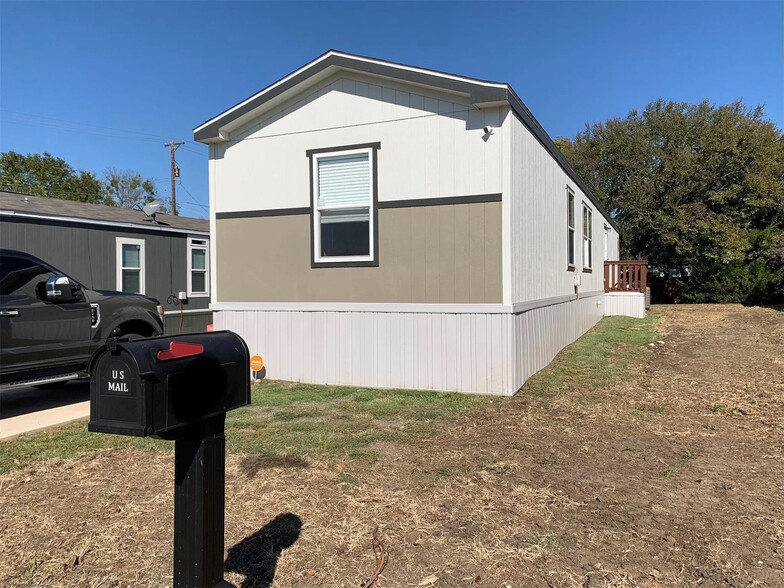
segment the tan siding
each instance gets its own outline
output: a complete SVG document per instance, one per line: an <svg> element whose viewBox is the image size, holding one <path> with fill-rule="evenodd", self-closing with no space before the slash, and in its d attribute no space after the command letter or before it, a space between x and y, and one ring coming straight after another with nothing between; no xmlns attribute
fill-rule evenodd
<svg viewBox="0 0 784 588"><path fill-rule="evenodd" d="M299 215L217 220L217 269L220 286L218 302L374 302L397 303L501 303L500 202L487 203L388 209L379 210L379 267L327 268L310 268L310 215ZM467 256L461 255L466 243L469 251ZM464 219L459 229L455 217Z"/></svg>

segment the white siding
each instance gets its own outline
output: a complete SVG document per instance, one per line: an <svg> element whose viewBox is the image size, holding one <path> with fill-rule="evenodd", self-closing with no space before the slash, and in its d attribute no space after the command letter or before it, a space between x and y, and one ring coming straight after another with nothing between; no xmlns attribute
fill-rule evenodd
<svg viewBox="0 0 784 588"><path fill-rule="evenodd" d="M581 276L580 292L603 290L604 227L609 225L594 205L530 131L514 114L505 119L505 129L509 133L510 146L509 163L511 176L509 217L510 253L509 275L511 300L504 303L516 303L565 295L574 293L574 275ZM583 201L592 209L593 238L592 273L582 272L582 205ZM567 186L571 187L575 195L575 271L567 271ZM618 259L618 234L610 227L609 244L609 259Z"/></svg>
<svg viewBox="0 0 784 588"><path fill-rule="evenodd" d="M438 390L500 395L513 395L529 377L549 364L558 353L601 320L603 294L583 298L516 313L475 314L471 313L405 312L222 310L214 313L215 330L229 329L241 335L248 344L251 354L260 354L264 359L268 378L319 384Z"/></svg>
<svg viewBox="0 0 784 588"><path fill-rule="evenodd" d="M502 193L502 181L500 140L497 134L483 139L485 125L501 127L500 108L479 110L458 96L418 90L389 81L344 73L323 82L233 134L229 142L216 144L212 170L217 212L306 207L310 205L309 172L305 150L378 142L382 143L378 158L379 201L431 198Z"/></svg>
<svg viewBox="0 0 784 588"><path fill-rule="evenodd" d="M636 318L645 318L645 294L638 292L609 292L605 294L605 316L616 316L614 315L628 316Z"/></svg>
<svg viewBox="0 0 784 588"><path fill-rule="evenodd" d="M322 384L364 386L384 388L423 389L509 395L514 393L512 370L511 330L513 314L451 314L445 313L253 311L216 311L214 318L215 328L232 330L245 338L251 353L263 356L268 378Z"/></svg>
<svg viewBox="0 0 784 588"><path fill-rule="evenodd" d="M533 374L547 366L562 349L576 340L596 324L602 317L602 295L595 295L568 302L539 308L514 315L513 333L514 387L516 391Z"/></svg>

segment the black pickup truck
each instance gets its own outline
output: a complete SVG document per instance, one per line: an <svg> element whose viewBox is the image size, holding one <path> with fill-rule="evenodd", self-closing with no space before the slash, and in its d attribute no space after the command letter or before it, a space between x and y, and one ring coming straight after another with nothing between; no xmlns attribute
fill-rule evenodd
<svg viewBox="0 0 784 588"><path fill-rule="evenodd" d="M0 248L0 390L24 386L43 386L86 376L87 364L92 354L112 334L147 336L159 335L163 333L162 308L156 299L141 295L120 292L91 290L43 261L27 253Z"/></svg>

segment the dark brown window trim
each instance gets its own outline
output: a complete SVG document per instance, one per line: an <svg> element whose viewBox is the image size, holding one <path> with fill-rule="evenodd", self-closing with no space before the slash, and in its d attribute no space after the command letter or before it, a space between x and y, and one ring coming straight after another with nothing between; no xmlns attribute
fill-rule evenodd
<svg viewBox="0 0 784 588"><path fill-rule="evenodd" d="M582 271L584 273L592 273L592 268L583 268Z"/></svg>
<svg viewBox="0 0 784 588"><path fill-rule="evenodd" d="M306 207L302 207L300 208L287 208L279 209L259 210L228 212L220 212L216 213L216 219L252 218L263 217L285 216L306 214L310 214L310 209Z"/></svg>
<svg viewBox="0 0 784 588"><path fill-rule="evenodd" d="M374 142L372 143L358 144L334 147L329 147L306 150L306 157L312 158L312 155L317 154L358 149L368 149L381 150L381 142Z"/></svg>
<svg viewBox="0 0 784 588"><path fill-rule="evenodd" d="M380 141L372 143L359 144L307 150L306 155L308 159L310 182L310 205L309 209L310 229L310 248L311 268L379 267L379 260L378 191L378 162L377 154L381 147ZM313 155L317 154L353 150L356 149L371 149L372 157L372 186L373 230L373 260L352 261L344 262L316 262L315 257L314 205L314 192Z"/></svg>
<svg viewBox="0 0 784 588"><path fill-rule="evenodd" d="M577 268L573 265L567 265L567 271L569 271L574 272L576 269Z"/></svg>

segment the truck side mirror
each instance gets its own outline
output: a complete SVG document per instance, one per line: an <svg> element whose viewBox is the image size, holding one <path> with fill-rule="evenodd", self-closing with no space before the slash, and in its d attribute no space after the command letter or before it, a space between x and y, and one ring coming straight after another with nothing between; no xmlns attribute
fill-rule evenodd
<svg viewBox="0 0 784 588"><path fill-rule="evenodd" d="M58 303L65 303L72 302L78 299L77 293L81 290L79 285L71 282L67 276L61 275L55 275L48 278L45 285L46 299L51 302Z"/></svg>

